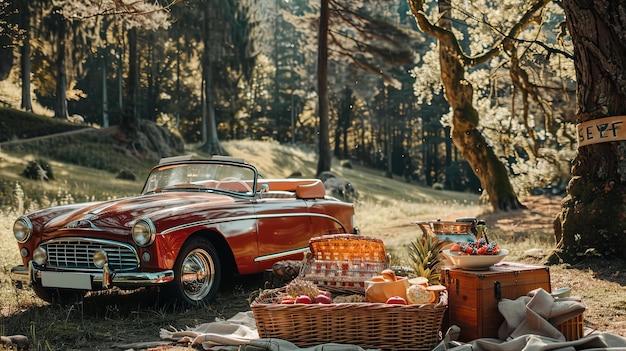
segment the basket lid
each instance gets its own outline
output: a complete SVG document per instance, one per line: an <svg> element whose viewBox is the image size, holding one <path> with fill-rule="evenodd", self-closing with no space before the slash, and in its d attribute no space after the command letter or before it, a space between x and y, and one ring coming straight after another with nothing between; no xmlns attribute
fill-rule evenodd
<svg viewBox="0 0 626 351"><path fill-rule="evenodd" d="M362 260L366 260L374 262L383 262L386 258L386 250L383 242L381 239L353 234L338 234L334 235L327 235L311 238L309 241L309 247L315 258L320 253L323 257L328 254L333 258L336 254L342 258L347 255L352 259L357 257Z"/></svg>

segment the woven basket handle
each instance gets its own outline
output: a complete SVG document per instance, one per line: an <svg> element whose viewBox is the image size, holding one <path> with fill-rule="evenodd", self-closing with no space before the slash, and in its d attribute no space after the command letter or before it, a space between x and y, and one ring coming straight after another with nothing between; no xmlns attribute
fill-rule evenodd
<svg viewBox="0 0 626 351"><path fill-rule="evenodd" d="M305 278L307 273L310 271L311 262L313 261L313 253L309 250L304 253L303 261L301 267L298 277L303 278Z"/></svg>

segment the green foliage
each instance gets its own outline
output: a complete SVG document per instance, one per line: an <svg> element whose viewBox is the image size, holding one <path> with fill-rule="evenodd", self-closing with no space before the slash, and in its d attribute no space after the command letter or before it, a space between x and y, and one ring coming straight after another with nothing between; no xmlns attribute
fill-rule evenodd
<svg viewBox="0 0 626 351"><path fill-rule="evenodd" d="M29 161L26 167L21 175L29 179L35 180L46 181L53 180L54 176L50 164L44 160L38 159L39 160Z"/></svg>
<svg viewBox="0 0 626 351"><path fill-rule="evenodd" d="M436 9L447 2L409 1L422 12L413 10L424 31L449 44L455 51L451 57L458 61L459 67L443 73L439 61L439 46L431 45L414 71L414 91L420 101L429 102L442 91L442 77L456 77L455 82L472 87L473 98L458 99L458 95L447 93L447 98L465 105L457 105L453 120L452 112L443 119L444 125L469 125L483 135L503 164L507 166L509 178L522 178L511 181L519 194L527 194L533 187L550 184L554 180L561 181L569 170L567 161L576 149L572 117L574 113L570 101L574 101L575 81L572 43L567 38L563 8L550 1L535 2L531 7L528 3L507 0L496 2L452 2L449 21L441 21L441 14ZM423 24L428 21L434 25L449 24L449 28L438 27L436 31ZM444 31L450 35L441 36Z"/></svg>
<svg viewBox="0 0 626 351"><path fill-rule="evenodd" d="M131 105L142 118L165 123L179 129L187 142L202 142L202 68L211 59L214 112L218 139L271 139L286 143L294 141L315 145L319 138L316 88L316 57L318 5L302 0L288 1L227 1L207 0L176 3L166 11L151 11L159 5L140 1L128 6L127 11L139 13L114 19L98 17L101 7L88 6L88 2L63 0L62 5L69 27L67 42L68 108L71 114L81 114L88 123L101 124L105 105L111 126L118 124ZM450 156L458 157L452 144L441 142L444 135L423 139L424 124L439 120L449 107L442 97L436 44L415 29L414 17L407 13L408 3L358 1L332 2L331 17L329 87L331 140L346 140L335 149L344 158L358 158L365 164L392 170L394 175L420 173L420 178L430 181L445 172ZM512 143L501 138L505 134L517 145L528 148L523 129L517 123L523 115L509 108L523 106L517 94L508 102L514 88L504 69L512 64L504 57L476 67L465 76L476 88L482 129L503 159L523 157L504 148ZM571 83L567 80L563 90L555 89L558 75L548 68L561 64L566 78L574 72L568 59L560 63L558 54L547 55L533 44L536 39L554 46L554 30L562 19L561 12L555 5L549 5L543 16L546 25L525 27L520 42L529 48L520 60L537 70L528 76L546 78L547 91L556 91L558 96L541 99L553 108L553 116L566 116ZM477 54L517 19L503 13L521 13L527 4L508 0L500 3L471 2L455 4L456 31L466 52ZM55 32L48 28L51 2L33 2L32 6L32 85L40 104L51 109L55 103ZM127 30L137 27L138 101L130 102L127 93L129 71ZM572 147L551 138L555 123L543 125L541 108L532 104L527 124L549 148ZM68 154L54 157L112 171L107 158L92 151L68 149ZM523 169L512 170L511 174L526 178L517 183L523 189L531 188L533 182L547 182L531 168L541 164L533 159L524 159ZM334 123L348 122L341 114L340 92L345 88L353 90L355 96L350 123L335 129ZM27 135L18 134L0 124L0 141L39 135L35 125ZM473 13L488 13L489 26ZM567 53L569 40L562 42ZM437 6L429 2L427 10ZM212 15L210 23L202 22Z"/></svg>

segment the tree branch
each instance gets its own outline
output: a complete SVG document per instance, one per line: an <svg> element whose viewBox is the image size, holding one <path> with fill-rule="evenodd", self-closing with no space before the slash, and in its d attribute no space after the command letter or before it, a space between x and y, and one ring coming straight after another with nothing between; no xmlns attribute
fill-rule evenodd
<svg viewBox="0 0 626 351"><path fill-rule="evenodd" d="M127 3L123 0L109 0L114 6L112 7L106 6L105 2L110 2L105 0L100 0L97 5L98 9L95 13L84 15L73 14L66 18L71 19L77 19L84 20L99 17L117 15L147 15L162 11L168 11L173 6L183 1L184 0L171 0L171 2L164 6L151 5L152 9L141 9L142 5L149 4L145 1L141 0L137 0L133 2Z"/></svg>
<svg viewBox="0 0 626 351"><path fill-rule="evenodd" d="M462 64L467 67L472 67L486 62L500 54L505 45L518 41L517 36L529 25L533 22L537 12L541 11L551 0L538 0L529 8L515 25L510 30L508 34L500 33L502 37L499 41L495 42L489 49L478 55L472 56L465 54L454 34L450 31L444 29L430 22L423 9L424 4L424 0L409 0L410 9L415 17L419 27L425 33L434 36L439 40L447 43L448 47L452 49ZM481 20L482 23L489 24ZM561 53L557 49L555 52Z"/></svg>

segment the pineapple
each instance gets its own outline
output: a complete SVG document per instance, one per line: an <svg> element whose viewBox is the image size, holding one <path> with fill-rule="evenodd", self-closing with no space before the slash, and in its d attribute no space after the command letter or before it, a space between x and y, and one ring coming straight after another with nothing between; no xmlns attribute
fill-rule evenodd
<svg viewBox="0 0 626 351"><path fill-rule="evenodd" d="M419 277L424 277L428 279L430 285L440 284L441 267L443 264L444 260L442 252L445 242L435 237L432 237L423 235L412 242L408 248L408 253L415 275Z"/></svg>

